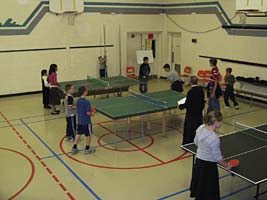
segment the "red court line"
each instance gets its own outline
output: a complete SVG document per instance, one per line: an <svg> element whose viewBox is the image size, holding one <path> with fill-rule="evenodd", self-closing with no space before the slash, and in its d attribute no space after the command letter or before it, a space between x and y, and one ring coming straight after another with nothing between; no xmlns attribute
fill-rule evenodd
<svg viewBox="0 0 267 200"><path fill-rule="evenodd" d="M47 170L49 174L53 174L52 170L51 169L47 167L46 170Z"/></svg>
<svg viewBox="0 0 267 200"><path fill-rule="evenodd" d="M118 149L110 148L106 146L101 143L102 138L113 133L110 132L109 133L102 135L98 138L98 142L99 146L105 149L113 151L124 152L132 152L141 151L137 148L138 149ZM143 149L143 150L148 148L154 144L154 138L152 136L148 135L147 137L151 138L150 139L150 140L149 144L141 148ZM133 133L137 133L139 132L135 132Z"/></svg>
<svg viewBox="0 0 267 200"><path fill-rule="evenodd" d="M166 163L152 154L144 150L137 145L136 145L130 141L122 137L117 134L116 133L117 137L118 137L130 144L135 147L139 150L151 157L163 164ZM97 123L97 125L108 131L113 133L114 135L115 133L113 131L99 123Z"/></svg>
<svg viewBox="0 0 267 200"><path fill-rule="evenodd" d="M75 200L75 198L68 192L67 194L71 200Z"/></svg>
<svg viewBox="0 0 267 200"><path fill-rule="evenodd" d="M59 185L64 191L68 191L67 190L63 184L61 183L59 183Z"/></svg>
<svg viewBox="0 0 267 200"><path fill-rule="evenodd" d="M59 179L54 175L52 176L56 182L59 182Z"/></svg>
<svg viewBox="0 0 267 200"><path fill-rule="evenodd" d="M61 139L60 144L60 148L63 154L70 159L81 164L87 165L87 166L100 168L114 170L134 170L145 169L162 166L168 164L185 159L193 156L191 155L186 156L184 155L188 152L183 152L182 154L175 158L167 161L164 163L159 163L151 165L140 166L130 167L118 167L108 166L96 164L86 162L78 159L72 156L65 151L63 147L63 143L65 140L64 141L65 136Z"/></svg>
<svg viewBox="0 0 267 200"><path fill-rule="evenodd" d="M27 143L27 142L22 136L16 129L9 121L1 111L0 114L3 118L5 121L14 132L15 133L16 133L21 140L25 143L26 147L28 147L30 150L29 146L30 147ZM37 159L45 168L49 174L53 177L53 173L51 169L47 167L47 166L43 161L42 162L40 158L35 151L31 148L31 152L34 154ZM75 200L75 199L72 195L68 195L70 194L67 189L66 189L62 183L58 184L65 193L71 200ZM18 192L16 196L22 191L29 185L25 185L25 188L22 188L24 189ZM55 180L57 182L54 177L53 180ZM12 199L14 198L11 198L8 200Z"/></svg>
<svg viewBox="0 0 267 200"><path fill-rule="evenodd" d="M46 167L48 166L43 162L45 161L40 161L43 166Z"/></svg>
<svg viewBox="0 0 267 200"><path fill-rule="evenodd" d="M13 200L15 198L23 191L28 187L32 180L35 174L35 167L33 162L29 157L22 153L15 150L4 148L0 148L2 150L4 150L16 153L17 154L18 154L23 157L30 163L31 169L31 173L30 177L24 186L17 192L8 199L9 200Z"/></svg>

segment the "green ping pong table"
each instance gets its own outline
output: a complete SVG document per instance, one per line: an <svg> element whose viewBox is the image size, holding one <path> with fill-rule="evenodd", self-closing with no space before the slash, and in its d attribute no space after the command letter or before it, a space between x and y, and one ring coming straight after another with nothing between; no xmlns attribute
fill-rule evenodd
<svg viewBox="0 0 267 200"><path fill-rule="evenodd" d="M96 99L91 101L92 106L94 106L98 112L108 117L114 121L124 119L128 119L128 122L131 117L139 116L143 116L149 114L155 113L162 112L162 135L166 137L166 112L177 108L177 101L178 101L185 97L185 95L171 90L162 91L154 92L142 95L140 94L130 92L129 96L119 98L115 97L107 99ZM115 148L117 147L117 135L116 130L114 130ZM142 136L144 136L143 129L142 130Z"/></svg>
<svg viewBox="0 0 267 200"><path fill-rule="evenodd" d="M115 93L120 94L123 92L128 91L130 86L133 86L142 83L138 80L122 76L117 76L115 77L111 77L98 79L90 77L86 77L88 78L83 80L78 80L63 82L60 83L60 88L63 93L65 93L65 87L70 84L74 86L76 92L75 92L74 96L78 96L77 90L78 92L79 87L84 86L88 87L88 95L90 95L96 97L96 95L105 94Z"/></svg>

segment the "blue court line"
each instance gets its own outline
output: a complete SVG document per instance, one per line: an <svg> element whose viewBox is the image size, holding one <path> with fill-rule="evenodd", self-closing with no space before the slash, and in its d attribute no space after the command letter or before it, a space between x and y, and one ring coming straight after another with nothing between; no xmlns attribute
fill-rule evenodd
<svg viewBox="0 0 267 200"><path fill-rule="evenodd" d="M101 198L91 189L89 185L86 184L74 171L74 170L63 161L51 148L31 127L30 128L23 119L20 119L20 120L25 127L42 143L57 159L58 160L63 164L72 175L87 189L97 200L101 200Z"/></svg>
<svg viewBox="0 0 267 200"><path fill-rule="evenodd" d="M190 189L191 188L188 188L184 189L172 194L159 198L158 200L163 200L176 196L189 191ZM225 175L219 177L219 179L223 179L229 176L231 176L231 173L229 173Z"/></svg>
<svg viewBox="0 0 267 200"><path fill-rule="evenodd" d="M221 196L221 200L225 199L234 195L241 192L246 190L250 188L256 186L252 184L253 185L249 185L245 187L239 189L226 195L222 197Z"/></svg>

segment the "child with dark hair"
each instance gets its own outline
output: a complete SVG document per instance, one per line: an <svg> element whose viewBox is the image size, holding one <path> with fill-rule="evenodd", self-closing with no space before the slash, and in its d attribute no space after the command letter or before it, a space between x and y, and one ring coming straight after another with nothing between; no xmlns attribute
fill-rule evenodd
<svg viewBox="0 0 267 200"><path fill-rule="evenodd" d="M78 153L78 149L77 148L81 135L85 135L86 139L86 145L84 151L85 154L87 154L95 152L96 150L90 148L91 142L91 136L93 132L92 129L92 124L91 117L94 113L91 110L91 105L90 101L86 99L87 94L88 96L88 91L86 87L83 86L79 88L79 95L80 97L78 101L77 101L78 121L78 126L77 133L76 135L74 144L72 149L72 153L74 154Z"/></svg>
<svg viewBox="0 0 267 200"><path fill-rule="evenodd" d="M173 90L179 92L183 92L183 83L184 83L179 76L177 72L178 71L172 70L171 69L171 68L169 64L165 64L163 67L166 72L168 72L168 75L167 80L170 82L171 86L171 90Z"/></svg>
<svg viewBox="0 0 267 200"><path fill-rule="evenodd" d="M142 83L139 85L139 89L141 93L147 93L148 90L147 85L149 78L150 71L150 67L148 63L149 62L149 58L148 57L144 57L143 59L143 63L140 67L139 72L139 79Z"/></svg>
<svg viewBox="0 0 267 200"><path fill-rule="evenodd" d="M228 68L226 69L225 82L226 86L224 96L225 108L230 108L229 100L229 96L230 98L234 104L234 107L237 109L239 109L239 107L234 94L234 87L235 79L234 75L230 74L232 73L232 68Z"/></svg>
<svg viewBox="0 0 267 200"><path fill-rule="evenodd" d="M105 55L104 57L100 56L98 58L100 69L99 68L100 78L107 78L107 56Z"/></svg>
<svg viewBox="0 0 267 200"><path fill-rule="evenodd" d="M58 89L59 84L57 78L57 70L58 68L56 64L52 64L50 65L48 81L50 85L50 96L49 100L53 110L51 114L53 115L61 113L60 112L60 111L56 109L56 105L60 105L60 98L59 87Z"/></svg>
<svg viewBox="0 0 267 200"><path fill-rule="evenodd" d="M223 121L223 117L220 111L212 111L206 114L204 118L204 124L199 127L196 132L196 136L194 142L197 147L196 161L194 166L190 189L191 192L190 197L193 197L197 200L220 200L220 195L219 180L217 164L218 163L222 166L228 170L230 170L231 166L223 160L220 147L220 140L215 131L216 129L220 128Z"/></svg>
<svg viewBox="0 0 267 200"><path fill-rule="evenodd" d="M65 89L67 93L64 101L66 120L66 141L74 141L76 133L76 107L73 96L74 92L75 92L74 89L73 85L66 85L66 87Z"/></svg>
<svg viewBox="0 0 267 200"><path fill-rule="evenodd" d="M47 74L47 70L43 69L41 72L42 89L43 103L45 109L51 109L51 107L49 105L49 86L50 86L47 79L48 79Z"/></svg>

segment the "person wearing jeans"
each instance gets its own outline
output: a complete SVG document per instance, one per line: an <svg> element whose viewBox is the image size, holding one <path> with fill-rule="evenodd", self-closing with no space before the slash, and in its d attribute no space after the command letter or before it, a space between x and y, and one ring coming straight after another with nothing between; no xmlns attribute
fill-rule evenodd
<svg viewBox="0 0 267 200"><path fill-rule="evenodd" d="M214 110L219 111L220 111L220 106L219 99L221 95L221 89L219 85L219 77L220 75L219 70L217 66L217 59L215 58L211 58L209 61L212 68L211 71L210 81L208 85L208 106L207 113Z"/></svg>

